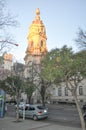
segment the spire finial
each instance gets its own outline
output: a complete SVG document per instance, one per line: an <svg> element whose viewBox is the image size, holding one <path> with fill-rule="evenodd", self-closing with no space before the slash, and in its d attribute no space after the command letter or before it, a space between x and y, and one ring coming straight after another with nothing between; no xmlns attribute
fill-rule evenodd
<svg viewBox="0 0 86 130"><path fill-rule="evenodd" d="M38 7L36 10L36 20L40 20L40 11Z"/></svg>

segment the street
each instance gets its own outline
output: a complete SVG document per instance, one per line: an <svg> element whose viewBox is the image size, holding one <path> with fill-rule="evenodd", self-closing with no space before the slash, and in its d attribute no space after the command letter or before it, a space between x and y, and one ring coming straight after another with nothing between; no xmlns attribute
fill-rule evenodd
<svg viewBox="0 0 86 130"><path fill-rule="evenodd" d="M51 122L47 122L47 119L44 123L43 120L38 121L30 120L26 119L28 120L22 120L21 118L19 122L16 122L16 119L13 117L3 117L5 118L0 118L0 130L81 130L81 127L74 127L76 126L73 127L65 125L61 125L61 124Z"/></svg>
<svg viewBox="0 0 86 130"><path fill-rule="evenodd" d="M63 125L65 125L73 127L82 127L80 125L80 121L78 113L76 107L73 105L69 105L65 104L67 105L59 104L54 105L56 104L46 104L46 105L48 108L48 112L49 114L48 119L44 120L41 121L45 122L49 122L56 123ZM8 110L6 114L5 115L5 116L10 117L15 117L15 109L14 105L8 105Z"/></svg>
<svg viewBox="0 0 86 130"><path fill-rule="evenodd" d="M47 106L49 109L49 116L48 120L54 122L55 124L55 122L60 124L65 125L73 126L80 127L80 121L79 116L77 111L76 106L72 105L64 104L66 105L60 104L55 104L57 105L53 104L48 104Z"/></svg>

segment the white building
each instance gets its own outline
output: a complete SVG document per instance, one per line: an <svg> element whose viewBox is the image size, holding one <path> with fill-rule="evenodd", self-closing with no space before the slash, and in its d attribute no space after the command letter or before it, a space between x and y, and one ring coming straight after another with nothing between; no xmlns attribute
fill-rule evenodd
<svg viewBox="0 0 86 130"><path fill-rule="evenodd" d="M69 103L74 103L74 101L71 91L67 89L66 85L64 84L66 83L62 83L61 85L56 87L54 84L53 86L50 90L49 93L50 91L51 96L50 97L50 101L54 103L56 103L61 102L59 103L63 102L66 103L64 102ZM77 89L77 96L79 101L82 102L86 102L86 80L84 79L79 85Z"/></svg>

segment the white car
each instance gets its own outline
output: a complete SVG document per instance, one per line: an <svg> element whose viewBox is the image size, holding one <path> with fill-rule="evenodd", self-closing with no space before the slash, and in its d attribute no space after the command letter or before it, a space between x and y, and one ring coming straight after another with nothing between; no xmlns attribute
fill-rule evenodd
<svg viewBox="0 0 86 130"><path fill-rule="evenodd" d="M36 120L41 119L48 118L48 108L45 108L47 107L40 105L38 105L34 104L36 105L31 105L27 106L26 104L25 109L25 113L22 112L24 112L23 109L19 109L19 117L23 117L23 114L25 114L25 118L33 118L31 119Z"/></svg>

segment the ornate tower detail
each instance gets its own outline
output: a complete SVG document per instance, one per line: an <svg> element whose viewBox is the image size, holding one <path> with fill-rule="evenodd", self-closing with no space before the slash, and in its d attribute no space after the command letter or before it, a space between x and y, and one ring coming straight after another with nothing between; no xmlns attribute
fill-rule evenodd
<svg viewBox="0 0 86 130"><path fill-rule="evenodd" d="M47 53L46 40L47 40L45 27L42 21L41 19L40 21L40 11L38 7L36 10L36 14L35 19L30 26L28 35L27 40L28 38L28 46L26 52L25 60L26 64L30 61L34 61L35 63L40 64L40 61L43 56Z"/></svg>

